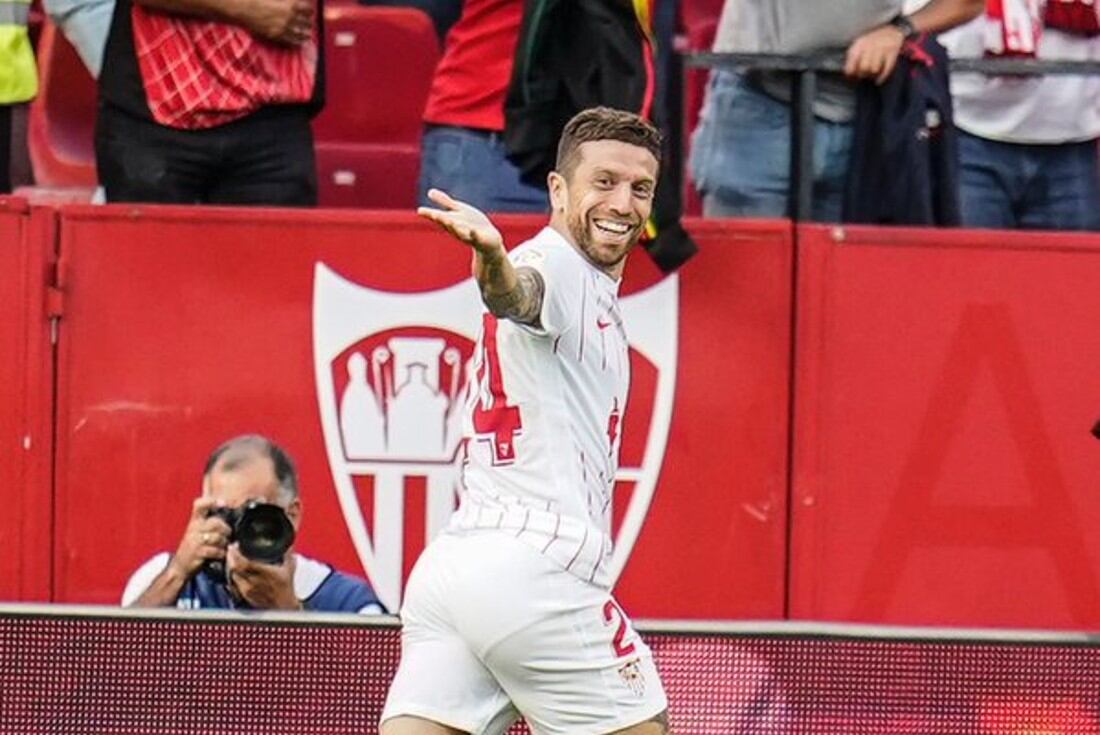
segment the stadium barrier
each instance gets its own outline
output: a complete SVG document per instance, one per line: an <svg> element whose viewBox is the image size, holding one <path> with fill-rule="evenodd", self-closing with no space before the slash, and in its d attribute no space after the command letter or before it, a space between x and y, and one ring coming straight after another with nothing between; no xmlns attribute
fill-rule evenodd
<svg viewBox="0 0 1100 735"><path fill-rule="evenodd" d="M56 219L51 211L32 211L21 198L0 197L0 495L5 501L0 523L0 597L18 600L47 600L50 595L53 409L53 374L49 285L56 243Z"/></svg>
<svg viewBox="0 0 1100 735"><path fill-rule="evenodd" d="M397 622L338 615L117 610L74 606L4 606L0 618L0 731L14 735L109 733L204 735L375 733L400 650ZM670 702L670 723L676 735L843 735L861 733L909 735L1016 735L1026 733L1093 735L1100 732L1095 683L1100 679L1100 639L1079 634L780 623L721 624L639 621L638 626L654 653Z"/></svg>

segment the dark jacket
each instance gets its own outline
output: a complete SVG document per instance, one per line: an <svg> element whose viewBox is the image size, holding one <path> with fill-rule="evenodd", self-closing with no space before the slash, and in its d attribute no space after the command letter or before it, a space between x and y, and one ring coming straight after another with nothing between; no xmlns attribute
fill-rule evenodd
<svg viewBox="0 0 1100 735"><path fill-rule="evenodd" d="M582 110L599 105L635 112L651 118L656 84L652 59L651 28L643 28L632 0L525 0L523 20L505 106L504 142L510 159L520 170L524 180L542 187L555 164L557 144L563 128L571 117ZM669 169L667 154L650 224L656 236L644 245L662 271L672 271L697 251L697 247L679 224L680 200L675 185L663 185Z"/></svg>
<svg viewBox="0 0 1100 735"><path fill-rule="evenodd" d="M935 39L925 36L906 46L891 77L881 87L869 82L862 83L858 91L852 155L845 195L843 221L854 223L912 225L959 225L957 134L953 122L947 53Z"/></svg>

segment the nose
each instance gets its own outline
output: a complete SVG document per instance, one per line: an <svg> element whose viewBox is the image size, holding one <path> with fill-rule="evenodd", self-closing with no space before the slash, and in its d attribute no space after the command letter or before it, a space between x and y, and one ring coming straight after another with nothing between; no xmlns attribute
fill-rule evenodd
<svg viewBox="0 0 1100 735"><path fill-rule="evenodd" d="M629 183L624 182L616 187L610 194L608 204L613 213L620 215L628 215L631 210L632 191Z"/></svg>

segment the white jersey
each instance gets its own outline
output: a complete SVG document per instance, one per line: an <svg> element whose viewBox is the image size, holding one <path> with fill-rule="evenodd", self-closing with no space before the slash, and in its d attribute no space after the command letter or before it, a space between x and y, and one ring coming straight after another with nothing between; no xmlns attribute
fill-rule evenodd
<svg viewBox="0 0 1100 735"><path fill-rule="evenodd" d="M534 268L541 274L545 287L539 329L485 314L469 383L465 411L466 459L460 505L449 525L451 532L497 528L512 533L578 577L603 587L610 587L611 505L630 375L628 347L618 303L619 282L592 265L556 231L548 227L508 255L514 265Z"/></svg>

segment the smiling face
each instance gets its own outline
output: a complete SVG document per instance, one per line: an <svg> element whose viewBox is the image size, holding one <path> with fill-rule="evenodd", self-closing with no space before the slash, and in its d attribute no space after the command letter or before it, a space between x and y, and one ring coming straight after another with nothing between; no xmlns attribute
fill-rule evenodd
<svg viewBox="0 0 1100 735"><path fill-rule="evenodd" d="M552 172L548 181L553 212L550 224L567 238L591 263L614 278L621 276L626 256L639 239L651 212L659 165L655 156L647 148L618 140L604 139L580 143L576 161L563 172Z"/></svg>

